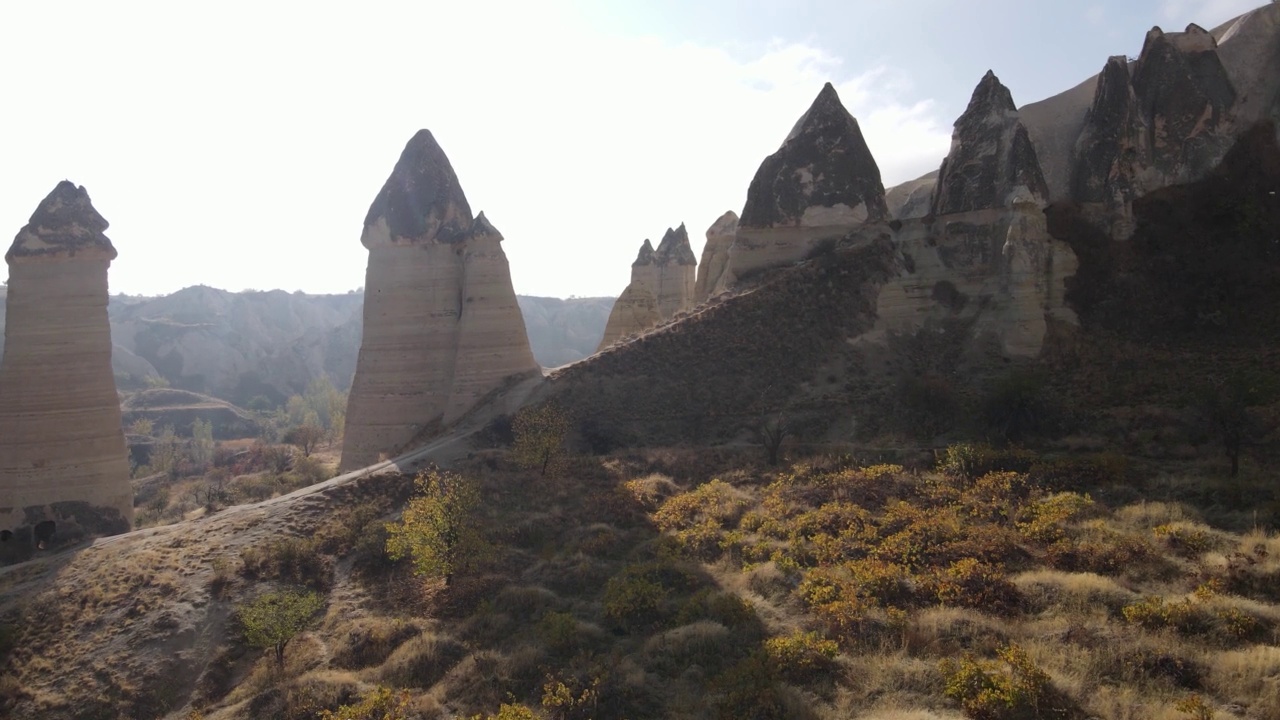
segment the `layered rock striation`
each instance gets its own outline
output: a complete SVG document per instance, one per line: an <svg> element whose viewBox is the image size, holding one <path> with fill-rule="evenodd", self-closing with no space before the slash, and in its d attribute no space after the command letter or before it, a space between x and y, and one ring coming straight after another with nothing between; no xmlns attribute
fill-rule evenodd
<svg viewBox="0 0 1280 720"><path fill-rule="evenodd" d="M690 307L695 303L696 259L692 251L686 228L682 223L677 229L668 228L656 250L648 239L644 241L632 266L630 282L616 301L609 317L599 349L603 349L630 335L646 330Z"/></svg>
<svg viewBox="0 0 1280 720"><path fill-rule="evenodd" d="M845 109L832 85L828 82L777 151L764 160L752 181L729 256L725 285L729 285L752 272L805 259L822 242L843 236L862 224L886 221L889 216L879 169L853 116Z"/></svg>
<svg viewBox="0 0 1280 720"><path fill-rule="evenodd" d="M4 353L0 366L0 541L0 555L21 557L54 534L64 538L85 534L111 534L129 531L133 516L133 498L120 407L111 364L112 346L107 310L109 265L118 254L104 233L109 223L93 208L86 190L64 180L42 201L5 256L9 266Z"/></svg>
<svg viewBox="0 0 1280 720"><path fill-rule="evenodd" d="M361 239L369 254L365 286L363 334L348 403L341 468L359 468L402 450L417 437L457 420L485 396L514 377L538 373L501 245L502 236L482 213L475 219L450 162L430 132L422 129L408 142L392 173L369 209Z"/></svg>

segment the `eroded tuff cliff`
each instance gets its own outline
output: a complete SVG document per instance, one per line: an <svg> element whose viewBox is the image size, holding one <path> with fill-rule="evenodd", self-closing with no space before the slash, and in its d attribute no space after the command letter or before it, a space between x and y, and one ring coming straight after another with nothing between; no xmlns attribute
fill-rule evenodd
<svg viewBox="0 0 1280 720"><path fill-rule="evenodd" d="M856 121L843 106L835 89L828 82L808 109L797 122L779 150L765 159L753 178L730 252L724 283L726 287L755 271L805 259L821 243L838 238L863 224L889 219L880 172Z"/></svg>
<svg viewBox="0 0 1280 720"><path fill-rule="evenodd" d="M361 241L370 252L366 276L363 335L348 404L342 462L344 470L365 466L398 451L428 429L454 421L509 378L538 372L511 282L501 235L482 214L475 219L447 156L428 130L419 131L410 141L368 212Z"/></svg>
<svg viewBox="0 0 1280 720"><path fill-rule="evenodd" d="M610 314L599 349L603 349L630 335L643 331L691 307L695 302L696 260L691 248L686 228L682 223L677 229L668 228L656 250L648 239L643 242L636 260L632 265L630 282L619 297Z"/></svg>
<svg viewBox="0 0 1280 720"><path fill-rule="evenodd" d="M0 555L20 559L55 532L63 539L82 534L113 534L129 530L133 516L133 499L120 408L111 365L112 345L107 310L109 264L118 254L104 233L109 223L93 208L86 190L64 180L42 201L5 256L10 268L7 294L4 355L0 367L0 540Z"/></svg>

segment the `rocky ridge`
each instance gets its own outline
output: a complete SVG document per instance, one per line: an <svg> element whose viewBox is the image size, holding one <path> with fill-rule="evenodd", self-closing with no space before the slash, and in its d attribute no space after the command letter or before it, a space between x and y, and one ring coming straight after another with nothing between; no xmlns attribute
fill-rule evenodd
<svg viewBox="0 0 1280 720"><path fill-rule="evenodd" d="M113 534L129 530L133 516L133 499L119 403L111 366L111 334L107 313L109 265L118 253L104 233L109 223L93 208L86 190L64 180L42 201L5 256L10 268L6 300L5 348L0 368L0 496L5 506L0 511L0 553L7 559L22 557L55 532L63 539L82 534Z"/></svg>
<svg viewBox="0 0 1280 720"><path fill-rule="evenodd" d="M537 373L501 243L502 236L483 214L474 218L449 160L429 131L422 130L409 141L395 168L370 207L361 240L369 252L365 295L363 335L348 404L341 468L347 469L371 465L383 454L393 454L432 428L452 422L510 378Z"/></svg>

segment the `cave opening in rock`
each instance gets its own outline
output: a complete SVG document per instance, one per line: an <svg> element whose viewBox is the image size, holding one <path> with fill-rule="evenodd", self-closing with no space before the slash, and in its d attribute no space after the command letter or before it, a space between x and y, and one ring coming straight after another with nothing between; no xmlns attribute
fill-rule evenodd
<svg viewBox="0 0 1280 720"><path fill-rule="evenodd" d="M0 530L0 542L7 542L11 539L13 534L12 531L5 529L7 530Z"/></svg>

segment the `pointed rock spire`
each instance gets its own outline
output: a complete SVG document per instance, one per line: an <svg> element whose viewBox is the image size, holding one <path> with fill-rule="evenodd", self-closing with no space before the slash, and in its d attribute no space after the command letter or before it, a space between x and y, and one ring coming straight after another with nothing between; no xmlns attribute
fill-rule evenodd
<svg viewBox="0 0 1280 720"><path fill-rule="evenodd" d="M681 223L677 229L668 228L655 252L657 264L663 264L672 263L692 266L696 265L697 260L691 248L690 242L685 225Z"/></svg>
<svg viewBox="0 0 1280 720"><path fill-rule="evenodd" d="M813 208L846 208L848 216L871 221L884 220L887 214L880 172L856 121L843 106L833 86L827 83L809 108L800 118L778 151L764 160L751 183L741 219L742 225L760 228L803 225L807 211Z"/></svg>
<svg viewBox="0 0 1280 720"><path fill-rule="evenodd" d="M133 497L120 406L111 362L112 344L108 312L108 269L117 252L103 233L109 224L93 207L85 189L64 180L40 204L27 225L20 230L6 256L9 276L5 306L4 349L0 367L0 500L0 531L8 542L0 544L0 560L22 560L34 549L36 524L52 521L60 538L126 532L133 518Z"/></svg>
<svg viewBox="0 0 1280 720"><path fill-rule="evenodd" d="M1077 142L1071 180L1072 197L1079 202L1107 202L1122 205L1132 199L1139 191L1137 175L1151 160L1146 126L1138 100L1131 83L1128 60L1123 56L1112 56L1099 75L1092 105L1087 115L1084 128Z"/></svg>
<svg viewBox="0 0 1280 720"><path fill-rule="evenodd" d="M649 265L653 265L655 261L655 251L650 240L646 238L643 242L636 259L631 266L636 267Z"/></svg>
<svg viewBox="0 0 1280 720"><path fill-rule="evenodd" d="M694 296L694 302L697 303L724 289L722 279L729 263L729 252L734 240L738 226L738 215L731 210L719 217L706 232L706 238L701 259L697 267Z"/></svg>
<svg viewBox="0 0 1280 720"><path fill-rule="evenodd" d="M40 203L27 224L20 230L6 255L7 261L25 257L74 254L88 250L96 250L105 253L110 260L116 258L116 252L109 239L103 234L109 225L92 205L86 190L64 179Z"/></svg>
<svg viewBox="0 0 1280 720"><path fill-rule="evenodd" d="M390 176L371 205L366 217L362 243L369 248L378 243L417 244L428 242L454 243L466 239L472 224L471 210L450 162L430 131L423 128L406 145Z"/></svg>
<svg viewBox="0 0 1280 720"><path fill-rule="evenodd" d="M1049 193L1033 147L1008 90L992 72L988 71L978 84L966 109L954 125L951 148L940 169L931 204L931 213L940 215L1007 206L1010 197L1021 190L1045 201Z"/></svg>

